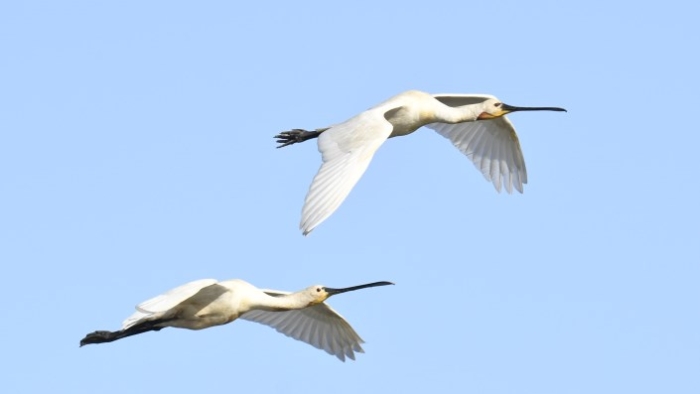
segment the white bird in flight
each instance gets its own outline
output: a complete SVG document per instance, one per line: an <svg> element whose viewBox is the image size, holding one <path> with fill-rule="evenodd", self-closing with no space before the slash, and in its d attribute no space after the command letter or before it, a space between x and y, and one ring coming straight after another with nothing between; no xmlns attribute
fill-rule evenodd
<svg viewBox="0 0 700 394"><path fill-rule="evenodd" d="M305 236L331 215L341 204L365 171L376 151L388 138L407 135L424 126L431 128L450 140L463 153L468 156L488 181L492 182L499 193L503 185L510 194L514 188L522 193L527 176L524 160L514 127L504 115L515 111L567 111L557 107L517 107L505 104L493 96L478 94L430 94L419 91L406 91L341 123L312 131L297 129L280 133L275 137L280 144L278 148L316 138L323 162L310 187L303 207L300 228Z"/></svg>
<svg viewBox="0 0 700 394"><path fill-rule="evenodd" d="M294 293L275 290L260 289L240 279L221 281L206 279L191 282L148 300L136 306L137 311L124 321L120 331L96 331L86 335L80 342L80 346L114 341L126 337L150 331L158 331L166 327L173 327L197 330L229 323L239 318L265 324L288 336L307 343L345 361L346 356L354 360L355 352L364 353L360 345L364 342L346 320L323 301L333 295L375 286L394 285L385 281L338 289L315 285Z"/></svg>

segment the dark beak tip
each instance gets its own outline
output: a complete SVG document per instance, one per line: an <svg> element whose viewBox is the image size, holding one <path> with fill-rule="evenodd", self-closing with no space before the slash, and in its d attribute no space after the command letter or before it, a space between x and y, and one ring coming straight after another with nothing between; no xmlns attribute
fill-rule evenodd
<svg viewBox="0 0 700 394"><path fill-rule="evenodd" d="M386 281L379 282L375 282L362 285L354 286L346 288L331 288L325 287L325 290L331 295L338 294L361 289L373 287L391 285L396 285L392 282Z"/></svg>
<svg viewBox="0 0 700 394"><path fill-rule="evenodd" d="M551 111L564 112L568 112L566 109L558 107L523 107L513 106L503 103L502 104L502 109L509 112L526 111Z"/></svg>

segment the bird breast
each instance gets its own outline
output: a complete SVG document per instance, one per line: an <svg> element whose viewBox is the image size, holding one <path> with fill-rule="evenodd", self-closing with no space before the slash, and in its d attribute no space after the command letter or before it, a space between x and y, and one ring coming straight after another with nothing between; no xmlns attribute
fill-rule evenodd
<svg viewBox="0 0 700 394"><path fill-rule="evenodd" d="M430 114L426 111L417 111L407 106L403 106L389 110L385 113L385 117L392 125L392 132L389 138L407 135L413 132L424 125L430 123Z"/></svg>

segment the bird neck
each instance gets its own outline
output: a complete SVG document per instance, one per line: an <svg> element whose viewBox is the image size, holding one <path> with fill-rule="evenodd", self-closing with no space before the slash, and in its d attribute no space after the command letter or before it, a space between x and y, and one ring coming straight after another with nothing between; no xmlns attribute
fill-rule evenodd
<svg viewBox="0 0 700 394"><path fill-rule="evenodd" d="M271 296L265 293L262 293L255 303L254 309L259 309L269 311L280 311L306 308L311 305L313 300L311 299L303 293L295 293L277 296Z"/></svg>
<svg viewBox="0 0 700 394"><path fill-rule="evenodd" d="M437 122L444 123L453 124L477 120L477 118L480 112L479 105L467 105L456 107L451 107L441 103L435 111L435 117Z"/></svg>

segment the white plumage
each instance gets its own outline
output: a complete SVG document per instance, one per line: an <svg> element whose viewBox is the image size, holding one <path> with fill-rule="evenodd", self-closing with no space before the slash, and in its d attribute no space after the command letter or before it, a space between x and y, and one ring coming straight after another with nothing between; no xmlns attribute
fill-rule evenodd
<svg viewBox="0 0 700 394"><path fill-rule="evenodd" d="M469 157L476 167L483 175L487 181L491 182L499 193L504 186L508 193L512 193L514 187L519 193L523 193L523 185L527 183L527 173L523 156L517 135L511 122L505 117L483 121L457 124L435 123L426 125L451 141L456 148Z"/></svg>
<svg viewBox="0 0 700 394"><path fill-rule="evenodd" d="M157 331L166 327L176 327L196 330L228 323L240 318L267 325L286 335L323 350L343 361L348 357L354 360L356 352L363 352L361 345L363 341L346 320L323 301L332 295L365 288L393 284L389 282L378 282L338 289L315 285L294 293L274 290L261 290L245 281L237 279L218 282L213 279L204 279L185 284L137 305L136 312L124 320L121 331L94 331L81 340L81 345L109 342L148 331Z"/></svg>
<svg viewBox="0 0 700 394"><path fill-rule="evenodd" d="M261 310L252 310L243 314L240 318L270 326L279 332L294 339L302 341L335 356L344 361L346 357L355 360L354 352L365 353L361 346L364 342L361 338L343 317L326 303L322 303L302 309L277 312L268 312ZM262 290L267 294L272 296L285 295L291 293L272 290Z"/></svg>
<svg viewBox="0 0 700 394"><path fill-rule="evenodd" d="M304 204L300 227L305 236L333 213L345 199L367 168L375 152L388 138L410 134L421 126L427 126L447 138L463 153L468 156L488 181L492 182L499 193L503 187L510 193L515 189L523 193L523 184L527 183L527 173L518 138L513 125L504 115L510 112L540 110L566 111L556 107L515 107L502 103L493 96L472 94L430 94L418 91L409 91L400 94L341 123L313 131L298 129L280 133L276 137L281 147L318 137L318 146L323 162L311 185Z"/></svg>

